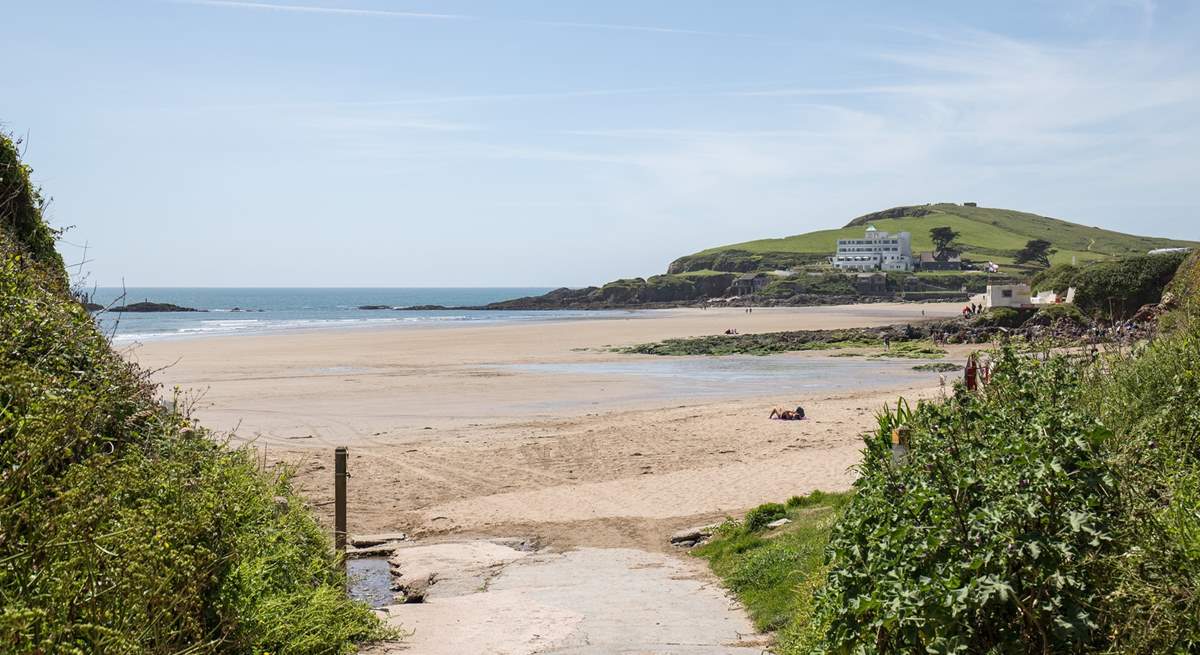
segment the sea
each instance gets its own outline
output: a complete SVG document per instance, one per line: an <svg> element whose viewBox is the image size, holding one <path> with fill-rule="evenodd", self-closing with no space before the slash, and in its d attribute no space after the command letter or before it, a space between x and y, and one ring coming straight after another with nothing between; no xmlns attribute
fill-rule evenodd
<svg viewBox="0 0 1200 655"><path fill-rule="evenodd" d="M97 312L96 318L100 326L117 342L139 341L209 336L263 334L303 330L409 327L434 324L467 325L628 317L639 312L619 310L418 310L410 307L433 305L448 307L480 306L499 301L542 294L551 289L540 287L409 288L296 288L100 287L90 291L94 302L107 307L145 301L167 303L203 310L198 312ZM367 305L383 305L389 309L358 309Z"/></svg>

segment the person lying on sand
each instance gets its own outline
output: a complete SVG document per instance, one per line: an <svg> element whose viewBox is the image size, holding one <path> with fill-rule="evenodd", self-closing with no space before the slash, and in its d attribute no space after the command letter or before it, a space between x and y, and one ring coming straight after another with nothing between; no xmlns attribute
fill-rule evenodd
<svg viewBox="0 0 1200 655"><path fill-rule="evenodd" d="M788 420L805 420L805 414L802 407L797 407L796 411L777 408L773 409L769 418L771 419Z"/></svg>

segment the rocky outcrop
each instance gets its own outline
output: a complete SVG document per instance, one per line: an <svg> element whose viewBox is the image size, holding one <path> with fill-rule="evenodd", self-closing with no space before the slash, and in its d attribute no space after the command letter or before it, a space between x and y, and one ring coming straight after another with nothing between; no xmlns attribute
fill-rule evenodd
<svg viewBox="0 0 1200 655"><path fill-rule="evenodd" d="M131 312L138 313L167 312L203 312L204 310L176 305L171 303L162 303L145 301L122 306L112 307L107 311L114 312Z"/></svg>
<svg viewBox="0 0 1200 655"><path fill-rule="evenodd" d="M735 278L734 274L710 274L706 275L661 275L648 278L633 278L617 280L600 287L589 287L578 289L560 288L540 296L520 298L486 305L486 309L598 309L624 307L647 307L689 304L709 298L720 297L727 292Z"/></svg>
<svg viewBox="0 0 1200 655"><path fill-rule="evenodd" d="M920 217L932 213L932 209L928 206L899 206L863 215L856 218L849 222L845 227L854 227L867 225L874 221L889 219L896 219L910 217Z"/></svg>
<svg viewBox="0 0 1200 655"><path fill-rule="evenodd" d="M677 259L668 266L668 274L678 274L701 271L715 271L737 273L743 273L764 270L784 270L799 266L819 263L827 259L828 253L771 252L763 253L753 253L748 251L733 249L725 249L718 251L688 255Z"/></svg>

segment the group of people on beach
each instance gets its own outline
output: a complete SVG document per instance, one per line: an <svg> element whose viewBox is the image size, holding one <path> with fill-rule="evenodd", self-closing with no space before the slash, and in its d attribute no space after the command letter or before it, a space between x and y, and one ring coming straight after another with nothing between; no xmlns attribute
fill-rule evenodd
<svg viewBox="0 0 1200 655"><path fill-rule="evenodd" d="M963 318L966 318L980 314L984 311L984 306L981 304L971 303L962 309Z"/></svg>

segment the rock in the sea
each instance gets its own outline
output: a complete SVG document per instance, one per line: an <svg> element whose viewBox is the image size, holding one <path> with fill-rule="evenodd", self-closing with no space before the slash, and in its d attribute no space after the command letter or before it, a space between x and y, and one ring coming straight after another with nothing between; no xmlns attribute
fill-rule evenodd
<svg viewBox="0 0 1200 655"><path fill-rule="evenodd" d="M358 307L359 310L389 310L393 308L391 305L363 305Z"/></svg>
<svg viewBox="0 0 1200 655"><path fill-rule="evenodd" d="M116 312L200 312L205 310L181 306L170 303L161 303L145 301L122 306L113 307L108 311Z"/></svg>

